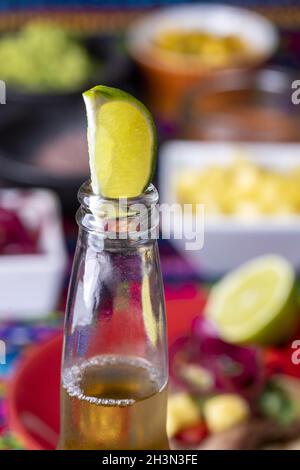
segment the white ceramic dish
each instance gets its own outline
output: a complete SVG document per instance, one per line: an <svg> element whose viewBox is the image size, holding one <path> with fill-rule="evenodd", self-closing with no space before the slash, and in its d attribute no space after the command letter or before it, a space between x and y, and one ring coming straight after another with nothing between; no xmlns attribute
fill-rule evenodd
<svg viewBox="0 0 300 470"><path fill-rule="evenodd" d="M50 191L42 189L29 190L1 189L0 194L1 203L5 207L15 209L27 226L39 226L39 238L38 242L41 253L29 255L0 255L0 319L28 319L41 318L48 314L56 308L59 295L61 290L66 264L66 254L60 216L60 208L56 195Z"/></svg>
<svg viewBox="0 0 300 470"><path fill-rule="evenodd" d="M300 273L300 216L296 215L270 217L264 216L248 222L238 217L224 216L205 217L204 226L204 244L202 249L194 251L186 250L186 239L175 239L171 236L171 242L176 248L192 265L200 276L216 278L251 258L270 253L276 253L285 257L292 263L296 270ZM194 168L198 171L207 166L216 163L224 166L233 160L237 152L241 150L246 153L247 157L260 165L282 171L295 167L300 167L300 144L241 144L176 141L171 141L162 147L160 153L160 177L159 186L161 202L171 204L177 202L174 182L183 168ZM174 220L171 227L171 235L182 222L179 215Z"/></svg>
<svg viewBox="0 0 300 470"><path fill-rule="evenodd" d="M143 56L145 50L151 49L152 42L159 32L166 29L172 29L176 28L187 29L197 29L220 35L236 35L242 38L245 42L250 45L260 59L268 59L275 51L279 42L279 37L276 28L265 17L247 9L224 5L201 4L197 5L188 4L164 8L144 16L133 23L128 32L128 46L130 51L133 56Z"/></svg>

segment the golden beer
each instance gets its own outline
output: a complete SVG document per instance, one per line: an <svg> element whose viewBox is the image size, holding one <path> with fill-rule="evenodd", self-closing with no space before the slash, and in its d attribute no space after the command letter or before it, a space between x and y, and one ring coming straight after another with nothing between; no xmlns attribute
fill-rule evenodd
<svg viewBox="0 0 300 470"><path fill-rule="evenodd" d="M159 386L159 378L149 362L141 358L103 355L89 359L80 365L76 365L64 370L62 378L61 403L62 429L59 448L64 449L95 449L102 450L128 449L133 450L140 449L159 450L168 449L168 442L166 432L166 419L167 385Z"/></svg>

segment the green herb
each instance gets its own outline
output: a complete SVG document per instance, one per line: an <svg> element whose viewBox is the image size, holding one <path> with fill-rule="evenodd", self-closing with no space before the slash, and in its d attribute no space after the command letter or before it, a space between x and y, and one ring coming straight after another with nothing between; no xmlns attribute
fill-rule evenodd
<svg viewBox="0 0 300 470"><path fill-rule="evenodd" d="M295 420L295 409L293 401L292 401L284 390L276 384L272 382L269 382L265 390L261 396L259 402L259 407L262 414L267 417L275 419L278 422L283 425L288 425Z"/></svg>
<svg viewBox="0 0 300 470"><path fill-rule="evenodd" d="M20 89L45 92L56 91L70 91L78 89L87 82L93 72L95 65L85 48L78 39L58 25L45 22L33 21L25 25L23 29L15 33L7 34L0 38L0 78L10 85Z"/></svg>

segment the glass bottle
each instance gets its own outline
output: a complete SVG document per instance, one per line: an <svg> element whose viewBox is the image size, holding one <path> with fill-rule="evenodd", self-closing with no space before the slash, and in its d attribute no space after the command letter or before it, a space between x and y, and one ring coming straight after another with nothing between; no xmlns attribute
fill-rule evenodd
<svg viewBox="0 0 300 470"><path fill-rule="evenodd" d="M79 199L81 206L76 216L79 227L79 233L69 290L65 323L61 386L61 429L59 449L168 449L166 430L166 416L168 371L166 326L162 279L156 237L158 222L157 202L158 193L152 184L140 197L121 201L103 198L92 193L89 181L80 188Z"/></svg>

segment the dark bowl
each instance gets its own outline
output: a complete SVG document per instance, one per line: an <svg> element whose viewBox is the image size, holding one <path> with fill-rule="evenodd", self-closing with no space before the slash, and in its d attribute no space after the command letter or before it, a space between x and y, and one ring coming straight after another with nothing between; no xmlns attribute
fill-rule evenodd
<svg viewBox="0 0 300 470"><path fill-rule="evenodd" d="M25 187L44 187L52 189L57 192L61 200L64 211L73 216L78 205L77 198L77 190L88 175L88 160L86 136L86 118L85 109L81 92L99 83L122 88L129 90L127 83L132 70L131 63L123 49L121 38L102 36L90 36L82 39L91 55L99 60L99 66L91 80L80 89L67 93L36 93L13 89L8 86L6 105L0 106L0 179L4 184ZM62 166L65 161L66 166Z"/></svg>
<svg viewBox="0 0 300 470"><path fill-rule="evenodd" d="M39 107L38 112L35 105L26 105L16 113L12 112L0 123L0 179L7 185L21 187L44 187L52 189L59 195L64 211L73 215L78 206L77 197L77 189L88 176L88 158L86 136L86 117L83 103L66 103L51 107L47 106Z"/></svg>

